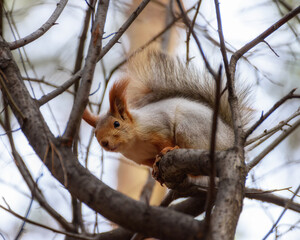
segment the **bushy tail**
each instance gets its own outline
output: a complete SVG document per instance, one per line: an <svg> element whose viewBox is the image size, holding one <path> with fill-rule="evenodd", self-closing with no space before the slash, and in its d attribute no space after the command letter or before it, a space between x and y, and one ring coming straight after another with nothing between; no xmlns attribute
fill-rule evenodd
<svg viewBox="0 0 300 240"><path fill-rule="evenodd" d="M180 59L171 56L159 51L151 49L147 49L137 53L129 59L128 66L128 78L130 79L127 91L127 100L130 107L138 108L163 99L175 97L181 97L190 99L201 102L209 106L213 109L215 100L215 81L207 73L201 74L195 67L191 66L187 67ZM238 96L243 118L243 123L248 124L249 109L247 105L247 97L249 90L246 88L242 90L238 90ZM227 91L221 96L220 116L227 124L232 125L231 113L227 98Z"/></svg>

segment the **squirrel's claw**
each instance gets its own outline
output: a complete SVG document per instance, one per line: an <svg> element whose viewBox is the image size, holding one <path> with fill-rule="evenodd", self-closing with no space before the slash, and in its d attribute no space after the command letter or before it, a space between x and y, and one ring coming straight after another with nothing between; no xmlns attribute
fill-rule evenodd
<svg viewBox="0 0 300 240"><path fill-rule="evenodd" d="M153 165L152 175L155 180L157 180L162 186L164 183L164 181L162 177L161 176L159 169L159 165L161 160L164 155L170 151L174 150L175 149L179 149L179 146L174 146L176 147L165 147L156 157L155 161Z"/></svg>

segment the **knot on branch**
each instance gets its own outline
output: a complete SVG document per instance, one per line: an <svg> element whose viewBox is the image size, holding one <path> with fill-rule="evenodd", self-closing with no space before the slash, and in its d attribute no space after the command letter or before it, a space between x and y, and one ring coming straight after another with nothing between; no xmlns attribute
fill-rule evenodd
<svg viewBox="0 0 300 240"><path fill-rule="evenodd" d="M207 181L200 181L208 179L203 178L199 181L195 181L201 178L201 176L209 176L210 170L210 162L209 151L200 150L196 149L175 149L163 155L160 159L156 161L156 165L153 171L153 175L161 184L165 184L168 188L176 191L183 195L187 196L191 196L199 193L199 191L203 191L203 187L207 188ZM216 166L216 176L218 176L218 167L221 160L225 158L229 151L223 151L221 152L216 152L216 158L215 156Z"/></svg>

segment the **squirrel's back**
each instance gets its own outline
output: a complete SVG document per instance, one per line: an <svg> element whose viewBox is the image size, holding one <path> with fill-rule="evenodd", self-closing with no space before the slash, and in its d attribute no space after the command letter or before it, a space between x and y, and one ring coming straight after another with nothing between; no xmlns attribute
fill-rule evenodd
<svg viewBox="0 0 300 240"><path fill-rule="evenodd" d="M127 102L130 108L139 108L153 102L156 102L163 99L175 97L181 97L200 102L214 109L215 95L215 80L206 73L202 73L193 66L192 65L186 66L179 58L170 56L160 51L154 50L152 48L138 52L129 59L127 69L127 75L129 80L129 84L127 88ZM228 98L227 91L225 91L221 98L220 111L220 116L223 121L232 127L231 113L227 98ZM247 106L247 98L248 88L237 90L240 103L240 109L242 113L244 124L248 123L249 109Z"/></svg>

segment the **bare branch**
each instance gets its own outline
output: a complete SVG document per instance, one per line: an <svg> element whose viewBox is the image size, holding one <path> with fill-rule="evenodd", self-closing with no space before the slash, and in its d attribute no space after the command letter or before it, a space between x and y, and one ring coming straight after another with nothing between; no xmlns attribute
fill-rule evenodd
<svg viewBox="0 0 300 240"><path fill-rule="evenodd" d="M186 62L188 65L190 60L191 60L189 56L190 42L191 31L188 31L187 35L186 44ZM197 4L196 12L195 12L191 25L191 29L193 29L195 25L197 17L199 13L200 8L202 1L203 0L200 0ZM185 12L188 13L188 11Z"/></svg>
<svg viewBox="0 0 300 240"><path fill-rule="evenodd" d="M10 213L16 217L22 220L27 222L28 223L54 232L57 233L72 237L79 239L88 240L92 240L96 238L80 235L81 234L76 234L68 232L64 232L50 227L46 225L40 224L42 223L35 222L29 219L25 218L12 210L13 209L7 208L3 207L5 206L0 205L0 208Z"/></svg>
<svg viewBox="0 0 300 240"><path fill-rule="evenodd" d="M300 13L300 6L298 6L298 7L291 11L278 21L262 33L257 37L242 47L242 48L235 52L231 58L230 66L232 74L233 72L234 74L235 70L237 61L239 60L241 56L242 56L251 49L261 42L270 35L287 22L298 14Z"/></svg>
<svg viewBox="0 0 300 240"><path fill-rule="evenodd" d="M150 1L151 0L143 0L139 6L138 7L126 21L121 27L115 35L105 46L102 50L98 58L98 62L114 45L114 44L118 42L118 41L124 33L132 23L138 16L143 10Z"/></svg>
<svg viewBox="0 0 300 240"><path fill-rule="evenodd" d="M169 152L163 156L160 162L159 168L161 175L160 177L165 181L164 183L169 187L173 189L171 194L177 194L178 196L203 194L206 195L209 184L201 182L201 184L198 183L195 178L188 178L187 175L198 176L209 176L210 168L209 162L210 160L208 151L188 149L178 149ZM245 188L245 196L248 198L262 201L274 204L283 207L290 200L271 194L274 192L280 190L261 190L249 188ZM226 151L216 153L216 158L217 176L219 176L220 168L220 163L224 162L224 158L226 155ZM300 212L300 204L294 202L290 202L288 208L293 211ZM218 186L216 190L221 189Z"/></svg>
<svg viewBox="0 0 300 240"><path fill-rule="evenodd" d="M38 38L47 32L50 28L56 24L56 21L61 14L68 1L69 0L60 0L59 4L58 2L57 5L57 6L55 10L50 17L39 29L27 36L21 39L15 41L9 44L10 49L13 50L17 48L21 47L30 43Z"/></svg>
<svg viewBox="0 0 300 240"><path fill-rule="evenodd" d="M83 71L81 70L75 74L68 80L65 83L58 87L54 90L46 95L45 95L38 100L37 103L41 106L53 99L64 92L77 81L81 78Z"/></svg>
<svg viewBox="0 0 300 240"><path fill-rule="evenodd" d="M210 181L209 188L207 196L206 204L205 219L205 227L206 231L204 235L206 237L209 232L211 221L211 212L214 204L215 194L215 181L216 173L215 160L216 142L216 138L218 123L221 95L221 90L222 82L221 84L222 76L222 67L220 66L218 74L218 78L215 81L216 86L215 91L215 104L213 114L212 125L211 129L210 148L209 150L210 154L210 176L209 174Z"/></svg>
<svg viewBox="0 0 300 240"><path fill-rule="evenodd" d="M83 70L82 77L81 87L79 89L72 108L71 113L63 138L68 141L72 141L78 130L80 123L80 118L88 101L88 97L92 81L97 60L101 52L102 45L102 41L108 8L109 0L102 0L104 1L99 1L92 31L92 36L90 40L88 52Z"/></svg>
<svg viewBox="0 0 300 240"><path fill-rule="evenodd" d="M296 112L286 119L282 121L280 121L278 125L272 128L267 130L266 128L263 132L263 133L251 139L246 142L246 146L251 144L259 140L259 142L249 148L248 151L250 151L262 143L278 131L283 129L284 126L290 126L289 123L290 121L300 115L300 107Z"/></svg>
<svg viewBox="0 0 300 240"><path fill-rule="evenodd" d="M148 176L146 182L144 186L140 195L140 201L144 202L149 204L150 198L152 194L153 189L155 184L155 180L152 177L151 173L149 171Z"/></svg>
<svg viewBox="0 0 300 240"><path fill-rule="evenodd" d="M247 165L247 171L249 171L254 167L270 152L280 143L290 134L298 127L300 126L300 119L298 119L293 125L284 132L277 138L266 148L257 156Z"/></svg>
<svg viewBox="0 0 300 240"><path fill-rule="evenodd" d="M226 50L225 41L222 28L222 24L220 11L219 4L218 0L213 1L215 2L216 15L218 24L218 32L220 43L220 47L223 59L224 67L225 67L225 71L227 79L231 79L231 75L230 74L228 60Z"/></svg>
<svg viewBox="0 0 300 240"><path fill-rule="evenodd" d="M294 98L300 98L300 96L298 95L296 95L293 93L297 90L295 89L294 89L291 91L285 96L274 104L273 106L266 114L262 115L260 119L252 126L245 132L245 138L247 138L262 122L268 117L280 106L288 100Z"/></svg>
<svg viewBox="0 0 300 240"><path fill-rule="evenodd" d="M261 201L274 204L285 208L286 207L289 209L294 211L300 213L300 204L295 202L291 202L290 199L277 196L271 193L275 190L267 191L255 189L246 188L245 195L247 198Z"/></svg>
<svg viewBox="0 0 300 240"><path fill-rule="evenodd" d="M194 39L197 45L201 55L204 61L206 67L210 74L216 79L218 78L217 73L213 70L208 61L203 50L200 42L195 32L190 23L190 21L187 16L185 11L184 10L182 5L181 0L176 0L178 6L182 15L183 19L183 20L185 24L188 28L190 32L191 32Z"/></svg>
<svg viewBox="0 0 300 240"><path fill-rule="evenodd" d="M285 213L289 205L293 200L297 194L300 190L300 184L290 200L287 202L285 208L282 212L278 218L275 222L270 230L263 239L264 240L266 240L273 231L274 229L278 224L281 219Z"/></svg>

